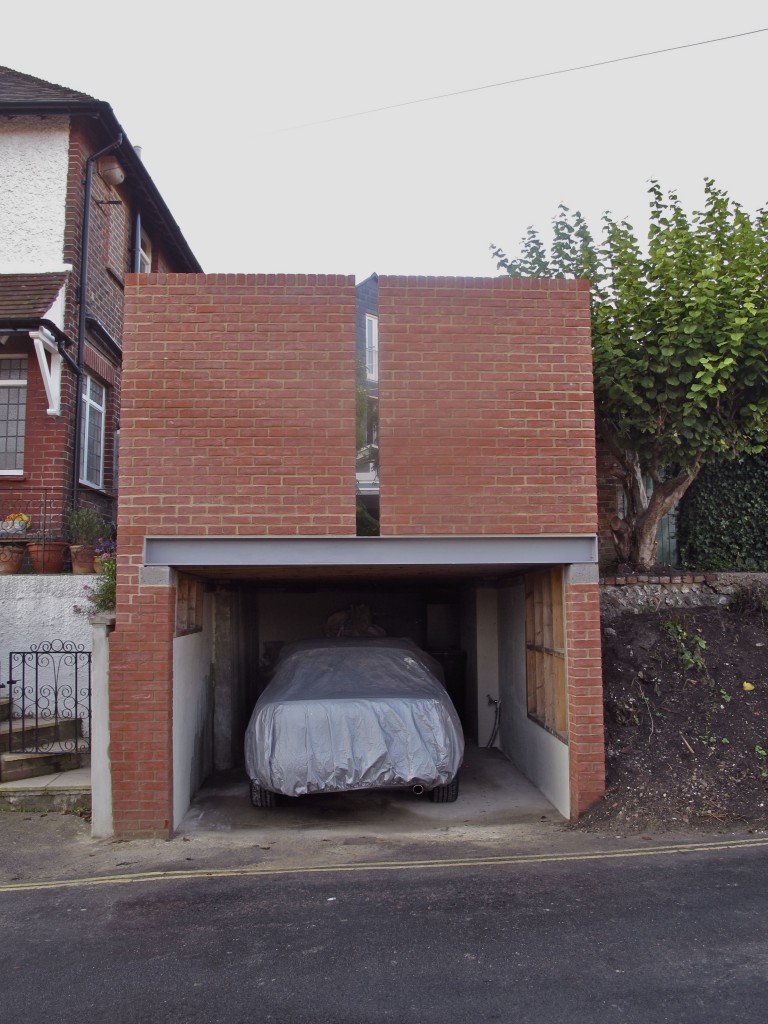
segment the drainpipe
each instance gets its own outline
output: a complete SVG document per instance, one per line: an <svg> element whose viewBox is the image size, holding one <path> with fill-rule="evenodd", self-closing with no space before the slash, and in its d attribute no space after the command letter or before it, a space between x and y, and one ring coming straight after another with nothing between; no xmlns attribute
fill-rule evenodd
<svg viewBox="0 0 768 1024"><path fill-rule="evenodd" d="M77 365L77 380L75 402L74 444L72 490L72 508L76 508L78 504L78 493L81 458L80 436L82 427L82 380L84 371L87 305L86 301L88 278L88 256L90 229L90 214L92 187L93 165L101 157L113 151L122 144L123 137L121 132L116 140L91 156L86 161L83 222L81 245L81 265L80 269Z"/></svg>
<svg viewBox="0 0 768 1024"><path fill-rule="evenodd" d="M133 235L133 243L131 257L131 265L133 273L140 273L140 267L141 229L141 215L138 210L135 217Z"/></svg>

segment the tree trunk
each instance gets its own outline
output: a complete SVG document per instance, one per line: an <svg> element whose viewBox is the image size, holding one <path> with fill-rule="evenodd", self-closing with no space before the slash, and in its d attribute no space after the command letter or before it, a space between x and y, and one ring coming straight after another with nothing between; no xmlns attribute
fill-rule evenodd
<svg viewBox="0 0 768 1024"><path fill-rule="evenodd" d="M611 517L609 524L612 533L612 537L619 562L625 563L630 561L632 557L632 534L628 524L625 519L616 514Z"/></svg>
<svg viewBox="0 0 768 1024"><path fill-rule="evenodd" d="M639 568L648 569L656 563L658 543L658 527L661 521L661 517L653 516L644 516L636 521L631 543L630 562Z"/></svg>
<svg viewBox="0 0 768 1024"><path fill-rule="evenodd" d="M628 563L639 569L646 570L655 564L657 552L657 532L661 520L678 503L698 474L699 465L668 480L662 479L659 473L651 469L649 473L653 479L653 492L649 495L645 485L645 477L640 457L637 452L621 448L604 430L602 434L620 467L616 474L624 492L624 516L614 515L609 522L619 563Z"/></svg>

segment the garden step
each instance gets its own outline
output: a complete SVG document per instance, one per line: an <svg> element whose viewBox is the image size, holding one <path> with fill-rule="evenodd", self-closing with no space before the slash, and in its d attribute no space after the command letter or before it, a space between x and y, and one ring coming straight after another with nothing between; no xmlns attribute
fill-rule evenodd
<svg viewBox="0 0 768 1024"><path fill-rule="evenodd" d="M18 751L23 745L29 746L33 742L47 746L60 742L73 741L80 735L81 727L81 719L48 719L35 725L35 718L26 718L0 722L0 752Z"/></svg>
<svg viewBox="0 0 768 1024"><path fill-rule="evenodd" d="M61 750L56 750L45 753L0 753L0 783L5 783L72 770L88 766L90 762L90 754Z"/></svg>

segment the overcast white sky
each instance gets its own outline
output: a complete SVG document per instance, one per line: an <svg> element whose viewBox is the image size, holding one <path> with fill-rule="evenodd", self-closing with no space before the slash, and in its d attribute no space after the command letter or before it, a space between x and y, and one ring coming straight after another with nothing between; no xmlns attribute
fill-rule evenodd
<svg viewBox="0 0 768 1024"><path fill-rule="evenodd" d="M546 3L488 0L321 0L221 0L217 3L133 0L126 6L88 0L39 0L3 11L0 63L108 101L133 143L142 145L144 161L205 271L437 274L487 276L497 273L487 246L493 241L514 252L529 223L546 230L560 200L583 211L595 231L604 209L644 226L647 182L652 176L679 192L689 208L701 203L703 178L712 176L751 212L768 200L765 112L768 82L768 33L295 130L296 125L423 97L768 27L765 0L650 0L632 4L615 0L550 0Z"/></svg>

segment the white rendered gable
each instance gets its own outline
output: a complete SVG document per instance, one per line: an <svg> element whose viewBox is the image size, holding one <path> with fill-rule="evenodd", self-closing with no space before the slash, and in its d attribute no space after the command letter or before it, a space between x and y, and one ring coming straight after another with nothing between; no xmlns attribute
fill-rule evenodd
<svg viewBox="0 0 768 1024"><path fill-rule="evenodd" d="M65 117L20 117L0 117L0 272L48 272L62 269L63 262L66 196L69 155L69 120Z"/></svg>

